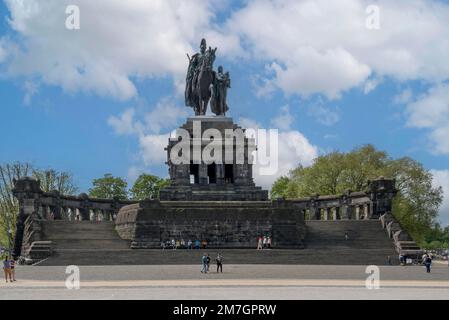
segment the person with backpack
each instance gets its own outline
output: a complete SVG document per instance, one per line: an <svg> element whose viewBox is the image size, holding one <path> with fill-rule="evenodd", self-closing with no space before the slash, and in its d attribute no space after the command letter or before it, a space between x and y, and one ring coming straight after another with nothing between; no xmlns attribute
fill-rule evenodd
<svg viewBox="0 0 449 320"><path fill-rule="evenodd" d="M219 252L216 258L217 268L217 274L219 271L219 269L222 274L223 270L223 257Z"/></svg>

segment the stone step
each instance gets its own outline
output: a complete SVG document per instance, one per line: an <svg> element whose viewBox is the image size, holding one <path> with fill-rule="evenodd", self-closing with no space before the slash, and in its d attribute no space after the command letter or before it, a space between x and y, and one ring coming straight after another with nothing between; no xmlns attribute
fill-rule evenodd
<svg viewBox="0 0 449 320"><path fill-rule="evenodd" d="M104 250L105 248L112 249L130 249L130 242L125 240L119 239L91 239L87 238L83 239L75 239L62 239L52 240L54 249L93 249Z"/></svg>
<svg viewBox="0 0 449 320"><path fill-rule="evenodd" d="M291 250L269 249L265 250L245 249L224 249L219 251L224 257L224 264L304 264L357 265L385 265L388 255L396 265L397 255L388 250L378 249L366 250L368 249L343 249L321 250L320 251L308 249L298 250ZM40 265L67 265L71 264L80 265L144 265L151 264L155 265L174 264L200 264L202 253L207 252L210 254L213 266L215 257L218 251L215 249L188 250L184 249L173 250L169 249L164 250L148 249L130 250L55 250L54 255L48 259L40 263Z"/></svg>

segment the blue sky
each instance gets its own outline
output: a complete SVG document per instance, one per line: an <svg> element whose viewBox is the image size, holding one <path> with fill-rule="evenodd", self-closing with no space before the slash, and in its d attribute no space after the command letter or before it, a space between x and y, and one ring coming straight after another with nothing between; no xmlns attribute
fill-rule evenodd
<svg viewBox="0 0 449 320"><path fill-rule="evenodd" d="M232 87L229 92L230 115L242 125L256 123L265 128L279 127L282 137L293 137L295 143L281 145L282 175L298 163L310 164L314 156L334 150L347 151L369 142L394 157L411 156L436 174L435 184L442 185L449 193L449 84L449 6L447 1L373 1L343 0L339 3L324 1L166 1L95 1L26 1L0 0L0 96L1 100L0 141L0 162L27 161L38 167L72 172L81 191L87 190L93 178L109 173L127 178L130 182L141 172L167 176L163 147L168 133L181 124L192 111L184 106L182 92L188 53L197 52L201 37L206 37L210 46L218 47L216 66L221 65L231 73ZM71 3L80 7L81 30L67 30L65 9ZM370 30L365 25L367 7L373 4L379 7L380 29ZM449 223L449 205L446 201L442 211L442 220ZM277 177L259 180L265 186Z"/></svg>

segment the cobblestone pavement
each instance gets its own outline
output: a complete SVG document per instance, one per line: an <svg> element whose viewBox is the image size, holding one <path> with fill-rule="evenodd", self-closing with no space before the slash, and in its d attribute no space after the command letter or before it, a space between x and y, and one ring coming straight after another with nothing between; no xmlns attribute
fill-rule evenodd
<svg viewBox="0 0 449 320"><path fill-rule="evenodd" d="M427 274L422 266L380 266L380 290L369 290L364 286L368 275L365 271L366 266L318 266L270 265L225 265L224 274L215 274L212 264L210 274L201 274L198 266L189 265L165 266L94 266L80 267L80 276L81 290L68 290L65 286L66 273L63 267L17 266L17 282L13 283L0 282L0 299L449 299L449 267L444 264L435 264L431 274Z"/></svg>

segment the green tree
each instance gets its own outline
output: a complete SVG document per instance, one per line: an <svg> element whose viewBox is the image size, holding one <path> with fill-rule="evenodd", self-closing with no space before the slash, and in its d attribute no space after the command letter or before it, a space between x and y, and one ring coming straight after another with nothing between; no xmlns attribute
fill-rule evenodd
<svg viewBox="0 0 449 320"><path fill-rule="evenodd" d="M89 196L93 198L112 199L116 198L122 200L127 200L128 198L127 186L128 186L127 182L123 179L119 177L115 177L111 174L107 173L102 178L94 179L92 183L93 187L89 191Z"/></svg>
<svg viewBox="0 0 449 320"><path fill-rule="evenodd" d="M438 209L442 201L442 189L433 187L432 182L433 178L431 173L418 162L408 157L397 159L391 159L386 152L377 150L371 145L366 145L345 153L336 151L316 158L310 167L299 167L291 171L289 177L282 177L273 184L272 197L280 195L289 198L298 198L310 196L317 193L323 195L340 194L349 189L355 191L365 190L367 181L382 176L396 179L396 186L399 191L393 203L393 213L402 226L411 234L418 243L430 242L437 240L433 231L436 226L436 221L438 214Z"/></svg>
<svg viewBox="0 0 449 320"><path fill-rule="evenodd" d="M282 176L274 183L271 189L271 197L272 199L281 198L287 198L287 189L290 182L290 180L287 176Z"/></svg>
<svg viewBox="0 0 449 320"><path fill-rule="evenodd" d="M35 169L28 163L15 162L8 164L0 165L0 241L2 245L8 245L15 233L15 226L18 213L18 204L13 195L12 190L14 186L13 180L28 176L32 176L37 179L41 180L41 190L46 191L58 190L61 194L71 194L75 193L77 189L73 181L72 174L65 172L58 172L52 169L44 170Z"/></svg>
<svg viewBox="0 0 449 320"><path fill-rule="evenodd" d="M169 180L160 178L156 176L147 174L141 174L135 182L133 186L130 190L131 198L134 200L143 200L149 198L159 198L159 191L169 183Z"/></svg>
<svg viewBox="0 0 449 320"><path fill-rule="evenodd" d="M18 213L18 202L14 197L12 192L14 185L13 180L16 179L27 176L31 173L31 165L27 163L14 162L10 164L5 164L0 166L0 241L3 246L10 246L15 233L15 225Z"/></svg>

